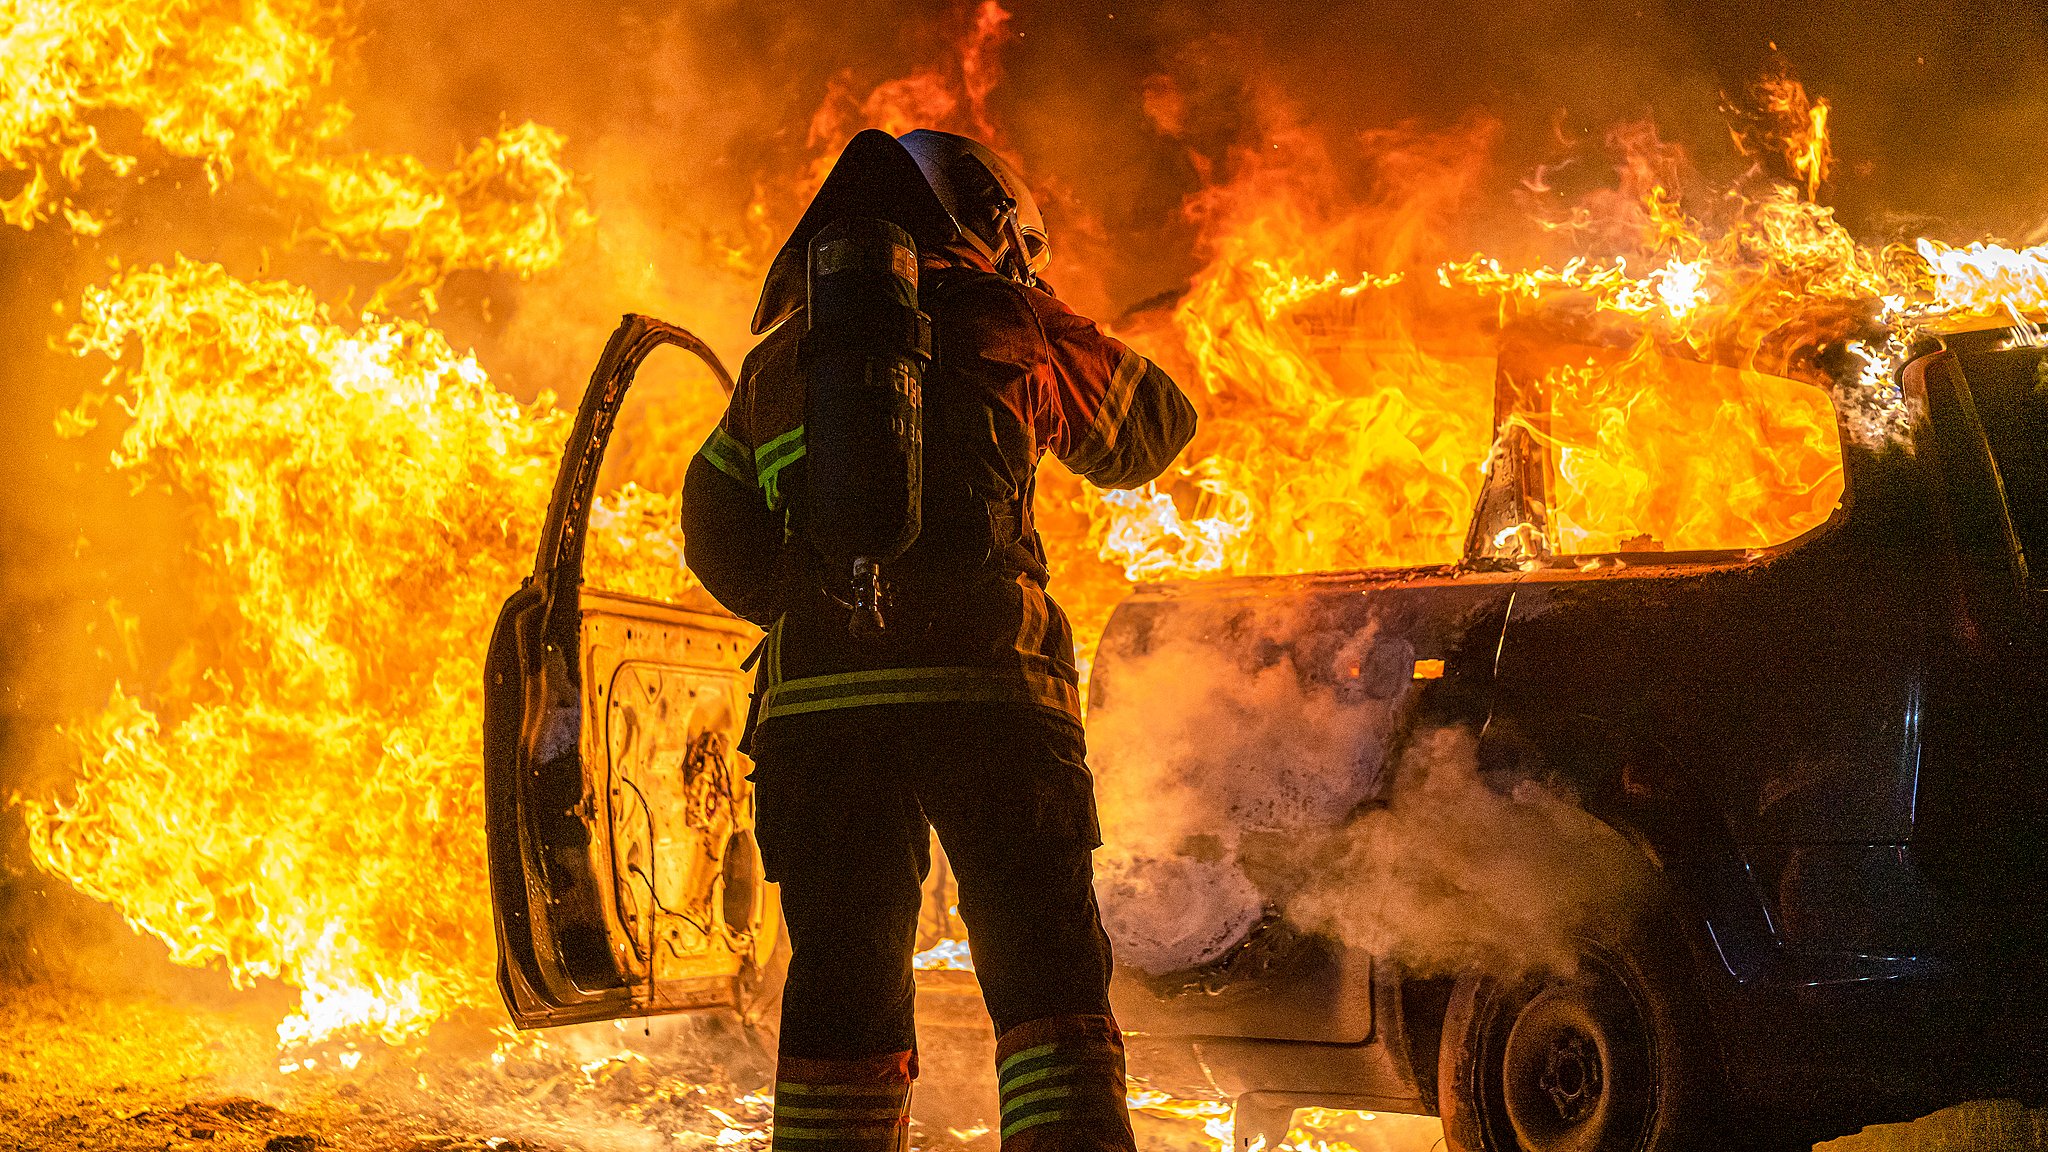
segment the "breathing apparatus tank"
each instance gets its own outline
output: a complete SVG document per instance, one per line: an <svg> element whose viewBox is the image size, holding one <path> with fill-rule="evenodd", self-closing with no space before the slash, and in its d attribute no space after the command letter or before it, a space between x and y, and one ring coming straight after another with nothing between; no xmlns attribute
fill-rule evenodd
<svg viewBox="0 0 2048 1152"><path fill-rule="evenodd" d="M853 217L831 221L809 241L807 263L808 328L799 345L799 365L806 382L805 440L808 478L801 529L827 567L827 592L848 588L852 634L866 638L884 632L882 569L916 542L921 530L922 478L922 384L931 355L931 322L918 308L918 251L912 237L897 225L878 218Z"/></svg>

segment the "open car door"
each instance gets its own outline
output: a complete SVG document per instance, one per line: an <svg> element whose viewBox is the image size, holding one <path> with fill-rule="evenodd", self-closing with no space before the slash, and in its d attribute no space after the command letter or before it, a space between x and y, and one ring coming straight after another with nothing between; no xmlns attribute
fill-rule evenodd
<svg viewBox="0 0 2048 1152"><path fill-rule="evenodd" d="M763 878L752 831L753 800L745 765L735 750L748 700L741 665L760 633L710 602L669 603L583 587L584 541L600 465L624 397L641 362L664 343L700 356L730 393L732 380L711 350L690 333L657 320L630 314L611 338L584 395L555 486L533 573L500 609L485 665L484 744L488 854L502 993L515 1023L522 1028L723 1007L750 1014L773 990L780 924L778 902Z"/></svg>

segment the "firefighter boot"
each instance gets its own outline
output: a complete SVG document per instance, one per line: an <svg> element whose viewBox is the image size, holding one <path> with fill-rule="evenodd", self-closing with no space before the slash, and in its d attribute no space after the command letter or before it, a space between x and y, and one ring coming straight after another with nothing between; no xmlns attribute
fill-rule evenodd
<svg viewBox="0 0 2048 1152"><path fill-rule="evenodd" d="M1001 1152L1135 1152L1135 1143L1126 1106L1125 1060L1121 1037L1113 1018L1106 1015L1066 1015L1030 1021L1007 1030L998 1040L997 1058L1001 1100Z"/></svg>
<svg viewBox="0 0 2048 1152"><path fill-rule="evenodd" d="M773 1109L772 1152L903 1152L908 1147L909 1093L917 1070L914 1050L857 1059L813 1059L784 1056L778 1062Z"/></svg>

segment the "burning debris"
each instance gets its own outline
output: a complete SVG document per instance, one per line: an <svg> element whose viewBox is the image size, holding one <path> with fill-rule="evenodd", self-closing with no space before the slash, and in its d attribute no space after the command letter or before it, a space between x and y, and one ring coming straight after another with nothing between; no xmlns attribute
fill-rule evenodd
<svg viewBox="0 0 2048 1152"><path fill-rule="evenodd" d="M665 1021L643 1036L639 1027L604 1025L515 1038L476 1019L446 1021L406 1051L375 1044L351 1049L358 1059L340 1062L328 1054L279 1065L268 1020L242 1006L115 991L43 989L12 997L0 1014L0 1052L9 1070L0 1095L0 1146L244 1150L362 1149L385 1152L523 1152L570 1147L618 1149L765 1147L767 1099L732 1074L764 1079L769 1060L739 1047L717 1021Z"/></svg>

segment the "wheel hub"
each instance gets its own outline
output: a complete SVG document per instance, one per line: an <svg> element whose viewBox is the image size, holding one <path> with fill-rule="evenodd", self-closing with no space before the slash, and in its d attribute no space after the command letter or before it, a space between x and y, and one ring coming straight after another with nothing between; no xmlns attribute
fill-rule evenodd
<svg viewBox="0 0 2048 1152"><path fill-rule="evenodd" d="M1523 1152L1605 1152L1635 1148L1653 1108L1654 1088L1645 1029L1623 984L1588 962L1574 978L1547 983L1518 1008L1502 1048L1502 1117Z"/></svg>
<svg viewBox="0 0 2048 1152"><path fill-rule="evenodd" d="M1598 1049L1591 1039L1576 1029L1567 1028L1555 1035L1548 1046L1538 1085L1556 1108L1559 1119L1569 1125L1576 1125L1586 1119L1596 1108L1603 1088L1601 1060Z"/></svg>

